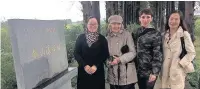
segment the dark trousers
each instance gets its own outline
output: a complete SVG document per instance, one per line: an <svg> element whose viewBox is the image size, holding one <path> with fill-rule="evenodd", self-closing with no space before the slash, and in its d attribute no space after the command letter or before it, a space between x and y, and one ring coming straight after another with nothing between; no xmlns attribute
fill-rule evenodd
<svg viewBox="0 0 200 89"><path fill-rule="evenodd" d="M149 77L148 76L146 77L142 77L138 75L138 83L139 89L153 89L155 84L156 80L152 82L147 82L149 81ZM157 78L156 77L156 79L157 79Z"/></svg>
<svg viewBox="0 0 200 89"><path fill-rule="evenodd" d="M135 83L131 83L133 84L123 85L111 85L110 83L110 89L135 89Z"/></svg>

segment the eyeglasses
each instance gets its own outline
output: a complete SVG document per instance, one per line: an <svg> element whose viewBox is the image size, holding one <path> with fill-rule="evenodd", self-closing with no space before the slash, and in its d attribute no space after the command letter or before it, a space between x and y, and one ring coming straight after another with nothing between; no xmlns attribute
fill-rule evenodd
<svg viewBox="0 0 200 89"><path fill-rule="evenodd" d="M98 24L89 24L87 25L94 26L98 26Z"/></svg>
<svg viewBox="0 0 200 89"><path fill-rule="evenodd" d="M110 24L116 25L120 25L121 23L114 22Z"/></svg>

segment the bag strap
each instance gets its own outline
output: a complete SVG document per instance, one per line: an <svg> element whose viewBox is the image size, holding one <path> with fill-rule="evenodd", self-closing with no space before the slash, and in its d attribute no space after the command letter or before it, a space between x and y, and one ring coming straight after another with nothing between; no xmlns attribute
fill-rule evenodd
<svg viewBox="0 0 200 89"><path fill-rule="evenodd" d="M182 51L184 49L185 51L185 46L184 37L180 37L181 41Z"/></svg>
<svg viewBox="0 0 200 89"><path fill-rule="evenodd" d="M185 47L184 36L183 34L183 37L180 37L181 42L182 52L187 52ZM184 34L184 31L183 32ZM181 59L180 58L180 60L181 60Z"/></svg>
<svg viewBox="0 0 200 89"><path fill-rule="evenodd" d="M185 49L185 45L184 38L184 30L183 32L183 36L181 37L180 37L182 49Z"/></svg>

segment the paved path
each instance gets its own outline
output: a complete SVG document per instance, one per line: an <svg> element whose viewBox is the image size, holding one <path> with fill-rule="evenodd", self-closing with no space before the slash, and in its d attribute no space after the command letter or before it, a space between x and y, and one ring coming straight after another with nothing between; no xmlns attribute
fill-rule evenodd
<svg viewBox="0 0 200 89"><path fill-rule="evenodd" d="M157 81L155 85L154 89L159 89L159 87L160 79L157 79ZM108 83L106 83L106 89L110 89L110 87ZM137 84L136 83L135 89L139 89Z"/></svg>

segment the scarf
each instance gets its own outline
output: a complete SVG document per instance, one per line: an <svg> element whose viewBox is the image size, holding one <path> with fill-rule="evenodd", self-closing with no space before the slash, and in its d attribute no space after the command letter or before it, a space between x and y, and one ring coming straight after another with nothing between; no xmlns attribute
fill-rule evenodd
<svg viewBox="0 0 200 89"><path fill-rule="evenodd" d="M98 30L97 32L91 32L87 30L86 29L85 35L86 33L86 38L88 46L91 47L91 45L97 41L99 36Z"/></svg>

